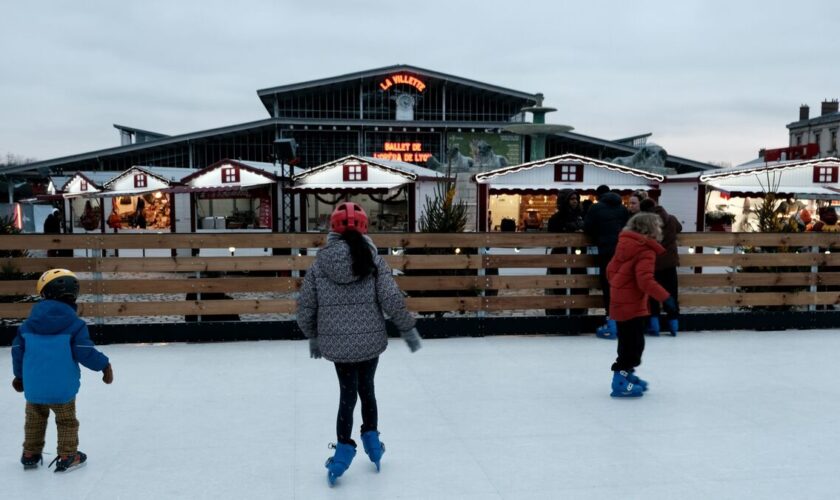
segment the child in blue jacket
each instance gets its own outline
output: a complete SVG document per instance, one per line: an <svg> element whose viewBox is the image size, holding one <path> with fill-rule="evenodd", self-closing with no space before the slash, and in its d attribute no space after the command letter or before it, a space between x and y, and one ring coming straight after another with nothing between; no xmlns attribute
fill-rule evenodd
<svg viewBox="0 0 840 500"><path fill-rule="evenodd" d="M38 280L37 293L44 299L35 305L26 321L20 325L12 346L14 379L12 385L16 391L25 393L26 404L25 437L21 462L25 469L32 469L43 463L42 454L50 411L54 411L57 429L57 456L50 465L56 464L55 473L74 469L86 463L86 455L78 450L78 422L75 409L75 398L80 386L80 363L89 369L103 372L103 380L107 385L113 382L113 372L107 357L95 348L85 323L76 313L76 301L79 291L79 281L73 272L63 269L53 269L44 273Z"/></svg>

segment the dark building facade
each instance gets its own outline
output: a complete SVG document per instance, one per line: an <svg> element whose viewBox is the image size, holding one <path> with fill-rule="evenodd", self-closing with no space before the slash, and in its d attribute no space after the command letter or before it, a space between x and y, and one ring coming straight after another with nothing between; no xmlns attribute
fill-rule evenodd
<svg viewBox="0 0 840 500"><path fill-rule="evenodd" d="M529 137L504 132L505 126L526 121L525 107L535 106L539 95L510 89L407 65L396 65L334 77L258 90L257 94L270 117L256 121L173 136L117 125L122 143L117 147L5 168L2 174L32 177L79 171L121 171L137 165L201 168L226 158L266 162L275 161L277 139L294 139L298 147L291 163L304 168L316 166L350 154L400 160L440 170L451 168L453 163L472 159L476 167L492 168L529 161ZM546 139L546 156L574 153L596 158L608 158L633 155L644 141L600 139L564 131ZM706 170L711 165L670 156L667 165L679 172ZM481 158L489 159L486 165L481 164Z"/></svg>

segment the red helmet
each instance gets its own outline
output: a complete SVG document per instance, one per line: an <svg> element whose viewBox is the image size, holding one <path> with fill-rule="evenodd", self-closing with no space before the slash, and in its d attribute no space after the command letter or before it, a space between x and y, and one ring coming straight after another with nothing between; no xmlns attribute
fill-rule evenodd
<svg viewBox="0 0 840 500"><path fill-rule="evenodd" d="M341 234L348 229L352 229L362 234L366 234L368 227L368 218L365 212L360 205L352 202L343 202L337 206L331 217L331 231Z"/></svg>

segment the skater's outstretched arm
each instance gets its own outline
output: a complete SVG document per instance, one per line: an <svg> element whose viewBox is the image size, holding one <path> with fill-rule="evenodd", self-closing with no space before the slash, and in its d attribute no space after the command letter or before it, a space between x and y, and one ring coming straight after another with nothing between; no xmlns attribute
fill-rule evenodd
<svg viewBox="0 0 840 500"><path fill-rule="evenodd" d="M635 266L636 281L640 289L648 295L660 302L664 301L670 296L669 292L656 282L654 276L654 272L656 256L653 251L644 251L639 256Z"/></svg>
<svg viewBox="0 0 840 500"><path fill-rule="evenodd" d="M11 352L13 363L13 373L15 378L22 379L22 366L25 349L25 339L18 328L17 333L13 341Z"/></svg>
<svg viewBox="0 0 840 500"><path fill-rule="evenodd" d="M317 268L313 265L305 275L299 294L297 308L297 322L301 330L307 338L314 338L317 334L317 317L318 305L316 279Z"/></svg>
<svg viewBox="0 0 840 500"><path fill-rule="evenodd" d="M415 325L415 319L406 308L402 292L393 277L391 269L381 256L377 256L375 260L377 265L376 286L377 299L382 309L394 323L397 328L401 333L410 331Z"/></svg>
<svg viewBox="0 0 840 500"><path fill-rule="evenodd" d="M74 333L71 339L71 346L73 354L73 358L87 368L93 371L103 371L109 364L109 359L101 351L97 350L89 335L87 325L80 321L82 323L80 328Z"/></svg>

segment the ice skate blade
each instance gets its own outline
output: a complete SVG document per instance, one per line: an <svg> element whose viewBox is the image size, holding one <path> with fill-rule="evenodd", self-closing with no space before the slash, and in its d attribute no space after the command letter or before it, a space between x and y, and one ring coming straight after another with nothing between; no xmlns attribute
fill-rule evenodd
<svg viewBox="0 0 840 500"><path fill-rule="evenodd" d="M643 392L635 393L613 392L610 395L611 397L616 399L635 398L639 398L643 396Z"/></svg>
<svg viewBox="0 0 840 500"><path fill-rule="evenodd" d="M26 470L31 470L38 469L40 465L41 464L35 464L31 465L23 465L23 469Z"/></svg>
<svg viewBox="0 0 840 500"><path fill-rule="evenodd" d="M67 468L68 469L60 470L56 469L53 473L65 474L70 473L83 467L86 466L87 462L86 461L81 463Z"/></svg>

